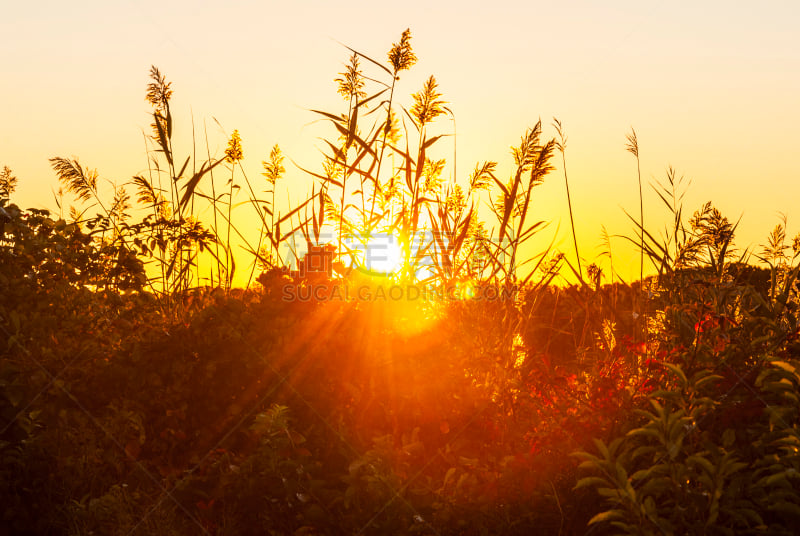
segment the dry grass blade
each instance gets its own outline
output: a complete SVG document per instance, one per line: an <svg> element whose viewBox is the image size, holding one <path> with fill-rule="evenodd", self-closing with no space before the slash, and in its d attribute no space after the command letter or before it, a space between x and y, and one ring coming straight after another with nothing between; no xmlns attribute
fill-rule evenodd
<svg viewBox="0 0 800 536"><path fill-rule="evenodd" d="M357 107L366 107L368 103L384 94L387 90L388 92L390 88L386 88L358 102ZM376 108L372 110L366 115L368 115L380 109L381 108Z"/></svg>
<svg viewBox="0 0 800 536"><path fill-rule="evenodd" d="M299 224L292 228L287 232L280 234L276 235L276 242L275 244L276 248L281 244L288 238L293 235L298 231L302 230L307 227L309 222L311 219L310 217L303 220L299 220Z"/></svg>
<svg viewBox="0 0 800 536"><path fill-rule="evenodd" d="M391 70L386 67L386 66L366 55L342 43L337 41L337 43L346 48L351 52L356 55L363 58L372 63L387 73L387 74L392 75Z"/></svg>
<svg viewBox="0 0 800 536"><path fill-rule="evenodd" d="M184 187L184 193L180 200L179 205L183 209L187 206L193 195L197 186L204 175L226 160L222 158L215 161L209 167L205 161L199 170L192 176Z"/></svg>
<svg viewBox="0 0 800 536"><path fill-rule="evenodd" d="M373 157L377 158L376 154L370 145L353 131L353 130L338 123L333 123L342 136L346 137L351 144L353 141L357 142L361 149L369 153Z"/></svg>
<svg viewBox="0 0 800 536"><path fill-rule="evenodd" d="M178 180L182 177L186 170L191 159L191 157L187 156L185 161L181 168L178 172L174 177L174 180Z"/></svg>
<svg viewBox="0 0 800 536"><path fill-rule="evenodd" d="M345 171L345 177L349 176L355 172L370 180L377 185L378 183L377 177L372 175L372 170L375 168L377 160L376 153L373 151L365 151L361 150L353 161L347 165L347 169ZM358 167L362 160L368 155L373 157L371 164L367 171L360 170ZM374 144L381 132L375 131L372 138L367 146L370 147Z"/></svg>
<svg viewBox="0 0 800 536"><path fill-rule="evenodd" d="M461 229L450 247L453 257L456 258L459 254L469 232L471 227L470 227L474 213L473 211L474 207L471 207L467 215L461 223Z"/></svg>
<svg viewBox="0 0 800 536"><path fill-rule="evenodd" d="M345 151L341 148L328 140L324 140L325 142L331 150L333 154L333 156L325 154L325 158L332 163L338 165L345 165L346 163Z"/></svg>
<svg viewBox="0 0 800 536"><path fill-rule="evenodd" d="M533 235L540 228L547 224L544 220L540 220L531 225L526 229L519 234L519 241L522 242Z"/></svg>
<svg viewBox="0 0 800 536"><path fill-rule="evenodd" d="M304 201L304 202L297 206L288 213L280 218L275 222L277 226L278 225L288 220L300 211L304 209L307 205L313 201L317 197L314 195Z"/></svg>
<svg viewBox="0 0 800 536"><path fill-rule="evenodd" d="M346 118L340 115L331 114L331 113L320 110L312 109L311 112L319 114L327 118L335 123L341 123L348 122Z"/></svg>
<svg viewBox="0 0 800 536"><path fill-rule="evenodd" d="M334 185L340 188L344 187L342 183L329 175L323 175L319 173L314 172L305 168L293 161L292 161L295 166L302 171L310 175L319 179L325 183L329 183Z"/></svg>
<svg viewBox="0 0 800 536"><path fill-rule="evenodd" d="M160 151L165 155L170 166L174 165L172 152L169 147L168 138L167 118L159 111L153 112L154 122L153 124L156 131L156 139L161 147Z"/></svg>
<svg viewBox="0 0 800 536"><path fill-rule="evenodd" d="M548 246L534 257L526 261L529 262L536 260L534 267L530 270L528 274L519 284L520 288L524 288L544 262L552 249L555 242L555 238L558 233L555 233L553 239ZM557 270L548 270L548 271L544 279L537 284L538 287L543 287L549 285L558 273Z"/></svg>
<svg viewBox="0 0 800 536"><path fill-rule="evenodd" d="M671 271L671 268L674 264L674 260L666 246L662 245L651 233L641 226L640 222L626 211L625 212L626 216L634 223L641 238L639 242L627 236L621 235L616 235L632 243L640 248L642 255L647 255L653 262L659 273L663 273L666 271Z"/></svg>
<svg viewBox="0 0 800 536"><path fill-rule="evenodd" d="M322 229L325 219L325 197L324 188L320 192L319 197L319 215L316 224L319 229Z"/></svg>

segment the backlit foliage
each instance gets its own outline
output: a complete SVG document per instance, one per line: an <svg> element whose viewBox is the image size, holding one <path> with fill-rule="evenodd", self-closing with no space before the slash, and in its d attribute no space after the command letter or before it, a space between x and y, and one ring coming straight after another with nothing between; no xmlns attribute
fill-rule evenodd
<svg viewBox="0 0 800 536"><path fill-rule="evenodd" d="M576 263L555 248L531 252L531 238L547 227L532 208L537 189L553 172L556 149L564 156L566 140L559 122L551 140L538 120L511 150L512 175L500 178L496 161L481 162L462 178L439 141L453 133L434 77L405 104L395 91L399 73L417 62L407 29L382 62L355 51L335 82L343 110L314 112L329 128L318 167L288 171L277 143L261 163L259 182L249 183L239 131L230 133L223 155L178 157L173 151L172 86L154 66L145 92L153 120L146 171L119 185L71 157L50 160L64 191L57 203L75 199L67 218L14 204L16 178L7 166L0 173L0 486L2 525L9 534L306 534L793 534L800 521L800 326L797 314L800 235L791 240L784 218L752 258L734 245L736 227L709 202L687 217L683 209L684 182L672 168L654 190L666 209L665 229L647 229L641 212L630 237L654 275L628 284L616 277L609 233L601 260L582 265L573 224ZM399 238L404 263L399 273L378 276L360 269L357 242L377 230ZM276 203L276 189L288 178L309 183L309 194L290 207ZM392 288L429 292L432 299L389 299ZM279 253L298 242L307 246L290 263ZM639 161L639 143L632 131L627 148ZM234 288L235 273L246 274L244 288ZM348 289L360 289L362 298L341 298ZM559 279L568 266L576 284ZM236 218L249 211L246 229ZM234 253L248 251L250 265Z"/></svg>

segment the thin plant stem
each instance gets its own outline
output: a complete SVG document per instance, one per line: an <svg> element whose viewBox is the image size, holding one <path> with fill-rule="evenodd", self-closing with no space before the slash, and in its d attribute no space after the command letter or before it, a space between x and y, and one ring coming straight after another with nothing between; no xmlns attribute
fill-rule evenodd
<svg viewBox="0 0 800 536"><path fill-rule="evenodd" d="M391 128L392 115L391 110L393 99L393 95L397 78L397 72L395 72L392 81L389 98L387 105L387 122L384 128L383 137L375 175L375 182L376 186L379 184L381 168L388 135L389 131ZM369 217L369 221L371 222L374 215L375 202L377 195L377 191L373 193Z"/></svg>
<svg viewBox="0 0 800 536"><path fill-rule="evenodd" d="M561 123L556 119L553 120L560 139L556 144L562 156L562 163L564 174L569 213L575 251L579 278L583 281L582 273L581 260L579 253L573 214L569 184L565 156L565 152L567 139L563 132Z"/></svg>
<svg viewBox="0 0 800 536"><path fill-rule="evenodd" d="M635 130L632 127L631 133L627 135L628 144L626 149L636 157L637 167L637 174L639 189L640 211L639 231L640 237L640 276L639 280L640 290L640 296L644 291L643 271L645 244L644 239L645 231L643 205L643 194L641 176L638 140ZM645 342L647 339L647 321L644 312L644 307L642 307L641 315L642 315L645 334Z"/></svg>
<svg viewBox="0 0 800 536"><path fill-rule="evenodd" d="M231 219L232 215L234 178L235 162L231 165L231 173L229 193L228 204L227 229L226 244L226 289L230 290L232 282L231 266L233 262L233 251L232 251L230 238L231 232Z"/></svg>
<svg viewBox="0 0 800 536"><path fill-rule="evenodd" d="M221 262L219 254L219 246L218 223L217 214L218 210L217 205L217 199L215 189L215 182L213 168L209 172L211 180L212 200L212 205L214 221L215 247L215 257L217 261L217 283L221 283ZM211 162L210 148L208 140L207 126L204 120L204 133L205 137L208 161ZM213 271L212 272L211 285L213 288L214 284Z"/></svg>

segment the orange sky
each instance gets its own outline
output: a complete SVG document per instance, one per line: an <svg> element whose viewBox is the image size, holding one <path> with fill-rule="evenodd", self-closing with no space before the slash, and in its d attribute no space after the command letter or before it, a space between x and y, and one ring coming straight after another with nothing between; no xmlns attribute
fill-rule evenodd
<svg viewBox="0 0 800 536"><path fill-rule="evenodd" d="M737 242L740 247L759 245L784 212L788 215L790 235L800 228L796 200L800 198L800 47L798 41L800 6L795 2L740 3L720 2L440 2L436 3L322 2L161 2L132 0L128 2L72 2L6 3L0 10L0 44L3 78L0 95L0 164L11 167L21 181L15 201L21 205L54 208L51 190L58 186L46 159L53 156L76 156L103 176L121 183L147 168L142 135L150 121L144 95L150 64L157 65L173 83L179 154L191 152L191 122L208 125L212 151L220 155L233 128L241 132L249 175L256 178L272 144L279 143L287 156L305 167L319 169L319 137L329 134L308 109L346 110L332 82L349 55L338 40L381 60L405 27L411 27L418 64L399 81L398 93L406 104L430 74L434 74L457 119L458 179L464 182L477 161L498 160L501 179L512 172L508 147L541 117L552 137L551 118L560 118L568 134L567 163L582 255L592 261L599 250L601 224L614 235L633 232L622 211L639 212L635 159L625 151L625 136L633 125L639 136L643 181L662 180L668 164L693 181L685 201L689 213L710 199L732 220L742 217ZM537 218L552 221L547 242L558 229L557 245L571 253L561 165L533 199ZM638 273L638 258L617 239L615 266L627 275ZM293 200L310 188L311 180L287 161L287 179ZM655 230L665 221L656 196L646 187L645 216ZM440 132L452 132L452 123L440 118Z"/></svg>

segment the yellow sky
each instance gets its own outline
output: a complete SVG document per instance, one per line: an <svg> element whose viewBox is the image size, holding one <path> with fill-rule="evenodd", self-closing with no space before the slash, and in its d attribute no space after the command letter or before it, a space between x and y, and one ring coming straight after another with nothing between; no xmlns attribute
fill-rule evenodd
<svg viewBox="0 0 800 536"><path fill-rule="evenodd" d="M512 171L508 147L541 117L552 137L551 117L560 118L568 134L567 164L582 255L591 261L599 251L601 224L612 234L633 233L622 211L639 212L635 159L625 151L625 136L633 125L639 136L643 181L663 180L668 164L693 181L685 201L689 212L711 199L732 221L742 217L737 242L741 247L759 245L782 213L788 214L790 234L800 228L797 201L800 197L800 45L800 4L790 2L536 2L401 2L164 2L133 0L126 2L7 2L0 9L0 55L4 80L0 86L0 165L10 166L21 181L15 201L21 205L54 208L51 190L58 187L47 158L74 155L105 177L121 183L147 168L142 135L150 121L144 95L150 64L157 65L173 83L179 154L191 152L191 117L199 130L206 122L213 152L220 155L233 128L241 132L249 175L256 178L272 144L279 143L288 157L308 168L319 169L320 137L329 134L308 109L346 110L332 83L349 55L339 41L381 60L405 28L411 27L418 64L399 81L398 93L405 104L430 74L434 74L457 119L458 179L464 182L477 161L499 160L501 179ZM536 216L560 230L557 244L571 252L563 173L560 164L533 199ZM311 179L287 162L287 180L295 200L310 187ZM645 216L655 230L664 222L658 199L646 185ZM638 258L619 242L615 267L637 274ZM452 123L440 118L440 133L452 132Z"/></svg>

